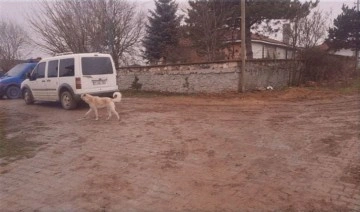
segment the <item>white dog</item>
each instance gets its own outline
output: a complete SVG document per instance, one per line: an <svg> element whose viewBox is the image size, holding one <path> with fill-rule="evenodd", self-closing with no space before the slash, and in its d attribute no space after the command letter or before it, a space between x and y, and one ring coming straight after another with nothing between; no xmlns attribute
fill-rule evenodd
<svg viewBox="0 0 360 212"><path fill-rule="evenodd" d="M120 119L119 115L116 111L114 102L120 102L122 97L121 93L119 92L115 92L113 95L114 98L93 96L89 94L82 94L80 98L88 104L89 104L90 109L89 110L84 116L85 117L92 111L94 111L95 115L95 120L98 120L98 109L106 107L108 112L108 116L106 120L109 120L113 113L116 115L118 120Z"/></svg>

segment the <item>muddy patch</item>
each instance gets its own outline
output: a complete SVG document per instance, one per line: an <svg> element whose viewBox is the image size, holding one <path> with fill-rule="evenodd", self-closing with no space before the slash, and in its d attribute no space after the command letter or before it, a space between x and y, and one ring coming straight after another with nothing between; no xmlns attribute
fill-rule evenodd
<svg viewBox="0 0 360 212"><path fill-rule="evenodd" d="M324 201L320 200L322 201L309 201L308 203L301 205L299 204L301 203L297 203L293 205L290 205L284 208L275 211L292 212L297 212L301 211L312 212L326 212L330 211L343 212L348 212L349 210L347 207L343 206L339 206L332 204L334 203Z"/></svg>
<svg viewBox="0 0 360 212"><path fill-rule="evenodd" d="M39 142L28 140L32 137L31 134L26 134L21 131L17 131L14 129L5 133L5 129L7 129L10 124L7 117L4 113L0 113L0 165L3 166L20 159L29 158L35 156L36 152L40 150L40 147L47 143Z"/></svg>
<svg viewBox="0 0 360 212"><path fill-rule="evenodd" d="M329 138L324 138L311 145L310 150L315 154L319 153L332 156L332 157L336 157L340 154L342 149L338 141L331 137L327 137Z"/></svg>
<svg viewBox="0 0 360 212"><path fill-rule="evenodd" d="M359 186L360 184L360 165L358 164L354 164L345 168L344 174L343 175L340 179L341 181Z"/></svg>
<svg viewBox="0 0 360 212"><path fill-rule="evenodd" d="M174 160L177 161L181 161L185 160L185 159L187 155L188 154L184 151L182 150L168 150L170 151L165 151L161 153L166 159Z"/></svg>

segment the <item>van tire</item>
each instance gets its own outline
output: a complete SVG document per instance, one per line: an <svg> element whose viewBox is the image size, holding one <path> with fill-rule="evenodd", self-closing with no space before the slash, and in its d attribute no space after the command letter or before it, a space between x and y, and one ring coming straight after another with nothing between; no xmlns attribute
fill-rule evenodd
<svg viewBox="0 0 360 212"><path fill-rule="evenodd" d="M6 94L7 98L11 99L15 99L20 98L21 92L20 88L14 85L9 86L6 90Z"/></svg>
<svg viewBox="0 0 360 212"><path fill-rule="evenodd" d="M73 96L69 91L63 91L60 96L61 104L64 109L67 110L75 109L77 106L77 102Z"/></svg>
<svg viewBox="0 0 360 212"><path fill-rule="evenodd" d="M29 105L33 104L34 103L34 99L32 93L29 89L25 88L27 89L24 89L23 93L23 97L26 104Z"/></svg>

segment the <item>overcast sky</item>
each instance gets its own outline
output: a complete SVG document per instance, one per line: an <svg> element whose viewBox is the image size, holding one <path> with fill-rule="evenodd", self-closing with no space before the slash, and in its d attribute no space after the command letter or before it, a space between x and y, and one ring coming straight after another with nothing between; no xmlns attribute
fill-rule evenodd
<svg viewBox="0 0 360 212"><path fill-rule="evenodd" d="M32 10L33 6L37 4L38 0L0 0L0 19L8 19L13 21L21 25L26 29L28 28L27 25L26 14L31 13L36 13L36 11ZM332 23L333 19L337 17L341 12L342 4L346 4L350 6L355 6L355 2L358 0L320 0L319 6L317 7L325 12L333 11L331 17L329 21ZM129 1L138 3L140 8L146 11L154 8L154 0L127 0ZM47 55L36 50L34 50L33 53L29 53L29 57L36 57L40 56L43 57ZM187 0L177 0L180 9L185 9L187 5Z"/></svg>

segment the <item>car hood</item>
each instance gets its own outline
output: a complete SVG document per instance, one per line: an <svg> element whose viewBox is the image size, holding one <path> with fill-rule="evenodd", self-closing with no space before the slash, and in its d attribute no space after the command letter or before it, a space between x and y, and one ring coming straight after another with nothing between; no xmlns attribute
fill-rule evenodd
<svg viewBox="0 0 360 212"><path fill-rule="evenodd" d="M12 82L18 77L10 76L3 76L1 77L0 78L0 83L5 83Z"/></svg>

